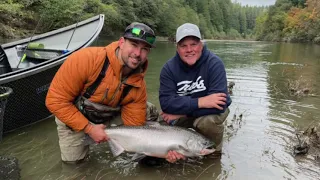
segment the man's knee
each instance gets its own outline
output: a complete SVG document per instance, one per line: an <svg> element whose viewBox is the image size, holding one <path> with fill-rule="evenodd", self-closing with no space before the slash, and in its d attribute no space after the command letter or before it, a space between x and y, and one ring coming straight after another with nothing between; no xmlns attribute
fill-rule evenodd
<svg viewBox="0 0 320 180"><path fill-rule="evenodd" d="M89 146L87 145L81 145L79 146L60 146L61 154L61 158L63 162L67 163L76 164L74 163L79 163L86 159L89 153Z"/></svg>
<svg viewBox="0 0 320 180"><path fill-rule="evenodd" d="M159 113L155 105L149 102L147 102L147 106L146 119L148 121L157 121L159 116Z"/></svg>
<svg viewBox="0 0 320 180"><path fill-rule="evenodd" d="M221 122L216 116L218 115L210 115L206 116L203 116L196 119L193 124L193 127L198 131L204 135L211 139L213 137L211 136L215 136L218 134L222 134L224 131L224 126L223 121L221 124Z"/></svg>
<svg viewBox="0 0 320 180"><path fill-rule="evenodd" d="M229 109L227 108L225 112L221 114L216 115L212 115L202 116L198 118L194 121L193 126L198 129L203 129L203 131L213 132L216 133L220 133L224 128L224 123L229 113Z"/></svg>
<svg viewBox="0 0 320 180"><path fill-rule="evenodd" d="M227 109L224 113L217 115L211 115L203 116L198 118L194 121L193 126L196 130L211 140L215 143L218 149L216 150L221 150L223 137L224 129L224 122L226 119L229 113L229 109Z"/></svg>
<svg viewBox="0 0 320 180"><path fill-rule="evenodd" d="M85 137L85 136L84 132L77 132L68 127L62 122L58 119L56 118L57 127L59 140L59 144L60 148L62 161L69 163L76 163L80 161L81 161L87 157L89 150L89 146L84 144L83 141Z"/></svg>

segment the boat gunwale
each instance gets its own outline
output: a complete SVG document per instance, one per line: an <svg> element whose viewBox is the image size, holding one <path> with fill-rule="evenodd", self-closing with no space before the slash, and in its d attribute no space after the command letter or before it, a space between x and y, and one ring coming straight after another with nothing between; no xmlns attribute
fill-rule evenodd
<svg viewBox="0 0 320 180"><path fill-rule="evenodd" d="M32 41L38 40L55 35L68 31L75 28L76 27L84 26L85 25L98 20L101 18L101 15L97 15L97 16L92 17L83 21L64 27L51 31L41 34L30 37L16 41L7 43L2 45L1 46L5 49L11 48L17 45L27 43L29 42L30 38L32 38Z"/></svg>
<svg viewBox="0 0 320 180"><path fill-rule="evenodd" d="M30 76L46 70L56 66L59 64L62 64L65 59L72 53L78 50L91 44L97 37L100 33L104 23L104 17L103 13L98 15L90 18L80 22L55 30L42 34L34 36L31 42L62 33L74 29L75 27L84 26L91 23L92 22L99 21L99 23L97 27L91 37L84 43L78 47L69 52L57 57L40 63L34 66L26 68L24 68L11 72L0 75L0 85ZM28 43L31 37L5 44L1 45L5 49L11 48L17 45L22 44Z"/></svg>

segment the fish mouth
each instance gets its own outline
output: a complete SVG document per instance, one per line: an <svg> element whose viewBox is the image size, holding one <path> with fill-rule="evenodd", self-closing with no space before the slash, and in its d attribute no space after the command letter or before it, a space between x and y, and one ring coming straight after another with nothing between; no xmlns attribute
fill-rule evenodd
<svg viewBox="0 0 320 180"><path fill-rule="evenodd" d="M215 150L215 146L216 145L212 144L208 146L204 149L200 151L200 155L207 155L212 153L215 152L216 148Z"/></svg>
<svg viewBox="0 0 320 180"><path fill-rule="evenodd" d="M212 144L206 147L206 149L215 149L215 146L213 142Z"/></svg>
<svg viewBox="0 0 320 180"><path fill-rule="evenodd" d="M214 150L216 149L204 149L200 151L200 155L204 156L205 155L211 154L216 151Z"/></svg>

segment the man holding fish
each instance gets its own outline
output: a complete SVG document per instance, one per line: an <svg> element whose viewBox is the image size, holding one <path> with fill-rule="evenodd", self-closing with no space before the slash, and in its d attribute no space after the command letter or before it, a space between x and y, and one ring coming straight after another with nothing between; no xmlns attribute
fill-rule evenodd
<svg viewBox="0 0 320 180"><path fill-rule="evenodd" d="M224 123L229 113L228 107L232 102L227 90L227 79L224 65L221 59L213 53L203 44L200 31L197 25L186 23L177 28L176 34L177 50L176 55L169 60L162 68L160 76L160 83L159 98L162 111L161 116L169 125L180 126L188 128L192 128L212 141L216 144L216 149L215 154L217 158L221 156L224 127ZM174 162L180 159L184 159L183 155L175 151L170 151L166 159L170 162Z"/></svg>
<svg viewBox="0 0 320 180"><path fill-rule="evenodd" d="M89 146L83 142L85 136L88 135L97 143L107 142L109 138L104 128L116 125L137 126L145 125L146 116L157 119L159 114L152 115L149 113L152 106L147 102L146 85L144 78L148 62L147 57L151 49L154 45L156 37L154 31L148 26L142 23L134 22L126 28L123 36L117 41L110 44L105 47L92 47L81 49L74 53L65 61L57 72L50 86L46 99L46 107L56 116L56 120L62 161L68 163L76 163L86 158L89 151Z"/></svg>

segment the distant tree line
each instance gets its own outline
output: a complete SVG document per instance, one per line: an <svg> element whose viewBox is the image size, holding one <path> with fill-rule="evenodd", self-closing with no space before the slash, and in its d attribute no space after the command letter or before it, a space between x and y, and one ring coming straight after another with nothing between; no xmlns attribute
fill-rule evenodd
<svg viewBox="0 0 320 180"><path fill-rule="evenodd" d="M271 6L268 11L258 16L255 29L257 40L276 41L304 42L309 42L320 43L320 0L277 0L274 6Z"/></svg>
<svg viewBox="0 0 320 180"><path fill-rule="evenodd" d="M218 39L233 39L254 38L254 31L256 24L256 18L262 14L267 14L267 7L256 7L242 6L238 3L232 3L231 0L2 0L0 3L0 37L13 37L30 35L35 29L37 33L44 32L62 27L101 13L105 14L105 21L104 32L110 35L118 35L129 24L134 21L138 21L146 23L155 29L157 35L167 37L173 40L177 26L187 22L198 24L204 37L209 39L213 38Z"/></svg>
<svg viewBox="0 0 320 180"><path fill-rule="evenodd" d="M105 14L105 20L104 33L113 36L118 36L128 24L134 21L144 22L154 28L158 36L163 36L173 40L176 28L187 21L199 25L203 36L208 39L253 39L271 41L280 41L311 42L320 43L320 0L277 0L274 6L266 7L260 7L242 6L238 3L232 3L231 0L120 0L2 0L0 3L0 37L12 37L27 36L36 31L36 33L40 33L59 28L101 13Z"/></svg>

